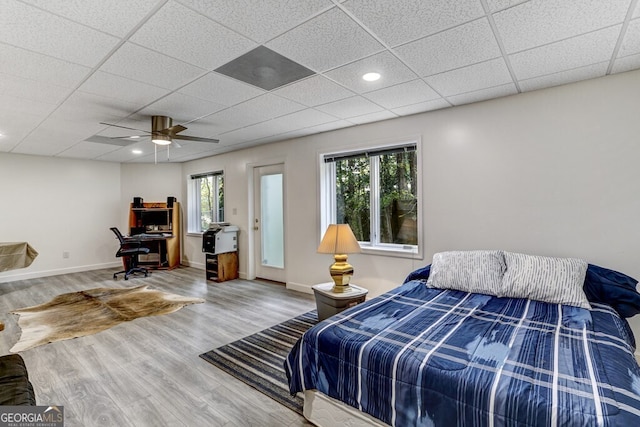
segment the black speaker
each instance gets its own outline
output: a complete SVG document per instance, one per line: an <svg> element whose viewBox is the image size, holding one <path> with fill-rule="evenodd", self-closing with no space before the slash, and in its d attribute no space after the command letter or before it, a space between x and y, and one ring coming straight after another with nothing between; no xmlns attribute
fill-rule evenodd
<svg viewBox="0 0 640 427"><path fill-rule="evenodd" d="M143 198L139 197L134 197L133 200L133 207L136 208L143 208Z"/></svg>
<svg viewBox="0 0 640 427"><path fill-rule="evenodd" d="M171 209L172 207L173 209L173 204L176 200L176 198L172 196L168 196L170 197L167 197L167 208Z"/></svg>

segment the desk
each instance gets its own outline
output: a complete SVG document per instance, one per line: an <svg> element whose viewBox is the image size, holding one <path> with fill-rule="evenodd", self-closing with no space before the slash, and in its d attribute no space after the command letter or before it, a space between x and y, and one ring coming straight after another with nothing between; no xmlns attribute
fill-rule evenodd
<svg viewBox="0 0 640 427"><path fill-rule="evenodd" d="M127 241L136 242L140 242L140 246L151 249L149 255L140 255L138 259L138 265L155 269L172 269L180 265L179 245L177 254L175 248L176 237L167 233L144 233L125 238Z"/></svg>
<svg viewBox="0 0 640 427"><path fill-rule="evenodd" d="M0 272L16 269L28 267L38 255L38 252L34 249L26 242L0 242Z"/></svg>

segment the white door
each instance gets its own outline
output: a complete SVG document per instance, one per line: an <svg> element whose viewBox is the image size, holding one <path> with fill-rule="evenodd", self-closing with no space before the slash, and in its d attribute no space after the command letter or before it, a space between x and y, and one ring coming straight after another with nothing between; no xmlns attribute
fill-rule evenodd
<svg viewBox="0 0 640 427"><path fill-rule="evenodd" d="M253 227L255 252L254 256L256 277L285 283L284 236L284 164L254 167L254 222Z"/></svg>

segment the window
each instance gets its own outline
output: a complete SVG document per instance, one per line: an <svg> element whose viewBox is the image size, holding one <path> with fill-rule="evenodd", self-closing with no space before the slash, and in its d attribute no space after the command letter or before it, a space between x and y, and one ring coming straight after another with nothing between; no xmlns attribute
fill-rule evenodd
<svg viewBox="0 0 640 427"><path fill-rule="evenodd" d="M348 223L363 248L418 253L418 176L417 143L413 142L396 146L365 150L347 153L326 154L322 157L324 178L323 187L323 231L329 223Z"/></svg>
<svg viewBox="0 0 640 427"><path fill-rule="evenodd" d="M224 181L223 172L219 171L204 174L192 175L189 187L189 206L188 231L194 233L202 232L208 229L211 223L224 221Z"/></svg>

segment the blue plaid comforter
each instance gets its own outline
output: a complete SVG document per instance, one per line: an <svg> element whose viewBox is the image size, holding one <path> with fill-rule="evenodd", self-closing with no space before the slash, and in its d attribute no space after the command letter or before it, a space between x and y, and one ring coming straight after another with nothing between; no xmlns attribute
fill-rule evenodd
<svg viewBox="0 0 640 427"><path fill-rule="evenodd" d="M285 363L291 392L315 389L394 426L499 426L510 425L533 426L640 426L640 369L633 356L635 342L628 324L607 306L595 304L592 310L520 299L499 298L486 295L426 288L424 281L413 280L385 294L347 310L314 326L296 343Z"/></svg>

